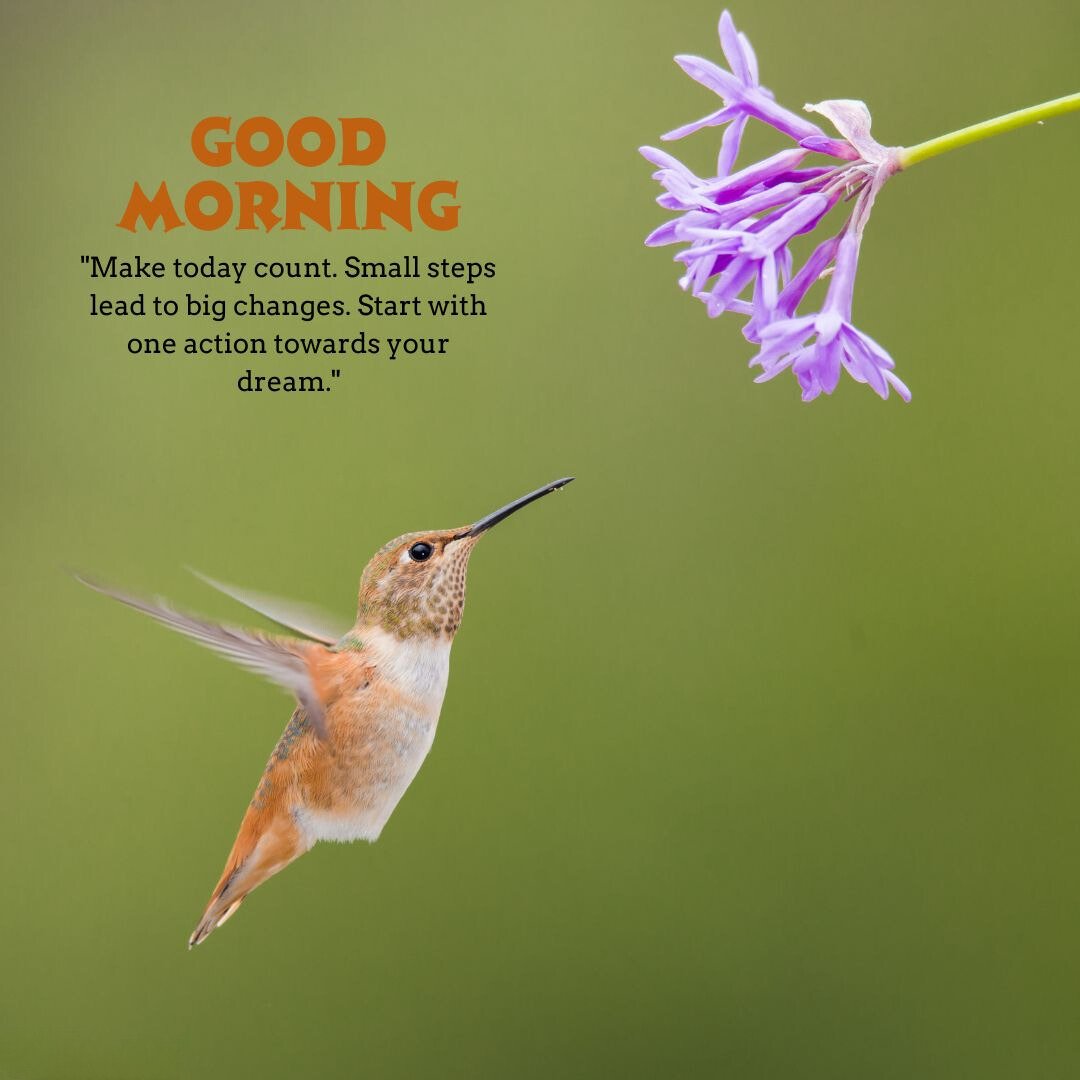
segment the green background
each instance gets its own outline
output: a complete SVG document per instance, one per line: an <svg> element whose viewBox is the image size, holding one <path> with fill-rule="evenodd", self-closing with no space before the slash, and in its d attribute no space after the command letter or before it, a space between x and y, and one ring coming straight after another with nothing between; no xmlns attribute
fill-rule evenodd
<svg viewBox="0 0 1080 1080"><path fill-rule="evenodd" d="M670 61L677 51L719 58L715 5L335 3L9 3L4 3L3 543L6 687L0 947L0 1078L735 1076L739 1077L1074 1077L1080 1069L1078 586L1076 274L1080 116L1030 128L928 163L888 184L868 228L856 296L857 323L889 348L916 398L884 402L846 378L835 395L805 407L790 376L756 387L737 319L713 321L677 288L669 250L644 250L641 237L664 217L638 146L714 106ZM360 568L379 544L405 530L456 526L551 478L573 472L578 483L506 523L479 547L435 750L377 845L321 846L251 898L233 922L192 954L184 948L290 706L280 692L72 583L68 565L217 616L241 617L181 567L351 612ZM192 331L88 318L85 253L156 257L496 259L487 319L417 327L454 338L445 360L353 359L328 395L239 395L232 358L131 358L127 333ZM865 4L753 4L734 11L781 102L863 97L883 143L903 144L1077 89L1080 14L1067 2ZM177 190L211 176L187 146L193 122L212 113L378 117L390 139L373 180L458 178L462 226L452 233L125 233L114 227L134 180ZM308 169L225 169L224 179L312 180ZM718 136L706 131L675 151L705 170ZM286 295L326 295L320 282Z"/></svg>

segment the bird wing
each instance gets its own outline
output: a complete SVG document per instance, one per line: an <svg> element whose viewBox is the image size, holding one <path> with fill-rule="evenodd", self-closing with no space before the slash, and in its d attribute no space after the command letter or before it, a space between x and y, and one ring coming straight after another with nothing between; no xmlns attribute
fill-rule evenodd
<svg viewBox="0 0 1080 1080"><path fill-rule="evenodd" d="M169 628L184 634L244 668L266 678L294 694L305 710L314 729L320 737L326 738L324 707L316 690L306 654L319 647L308 643L215 623L177 611L160 600L147 601L77 575L77 580L95 591L113 598L153 618Z"/></svg>
<svg viewBox="0 0 1080 1080"><path fill-rule="evenodd" d="M190 567L189 571L208 585L236 601L284 627L311 639L327 645L334 645L351 629L350 625L312 605L296 602L224 583L208 576Z"/></svg>

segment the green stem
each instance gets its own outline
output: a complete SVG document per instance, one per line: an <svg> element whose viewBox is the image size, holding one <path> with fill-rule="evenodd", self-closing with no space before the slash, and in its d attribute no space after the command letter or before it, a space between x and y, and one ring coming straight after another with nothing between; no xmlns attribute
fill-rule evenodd
<svg viewBox="0 0 1080 1080"><path fill-rule="evenodd" d="M1080 92L1013 112L958 130L901 150L900 155L900 168L906 168L925 160L946 152L995 135L1073 111L1080 110Z"/></svg>

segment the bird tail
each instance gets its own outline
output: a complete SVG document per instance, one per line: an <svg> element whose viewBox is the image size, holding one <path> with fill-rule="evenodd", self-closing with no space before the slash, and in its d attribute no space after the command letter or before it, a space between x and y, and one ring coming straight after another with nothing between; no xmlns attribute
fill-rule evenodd
<svg viewBox="0 0 1080 1080"><path fill-rule="evenodd" d="M222 925L240 906L250 889L235 889L223 888L220 883L212 895L209 903L196 927L189 938L188 945L189 949L201 943L215 929Z"/></svg>
<svg viewBox="0 0 1080 1080"><path fill-rule="evenodd" d="M248 894L310 848L291 818L283 815L267 830L257 834L246 817L222 875L199 922L189 938L188 945L189 949L199 944L234 914Z"/></svg>

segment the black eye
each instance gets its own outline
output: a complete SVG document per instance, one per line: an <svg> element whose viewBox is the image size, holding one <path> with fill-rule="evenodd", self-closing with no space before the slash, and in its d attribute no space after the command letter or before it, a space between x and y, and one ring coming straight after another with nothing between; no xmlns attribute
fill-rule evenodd
<svg viewBox="0 0 1080 1080"><path fill-rule="evenodd" d="M434 550L432 545L425 542L418 542L411 546L408 553L410 557L413 561L422 562L430 558Z"/></svg>

